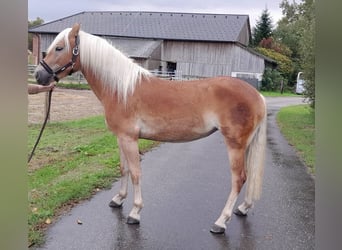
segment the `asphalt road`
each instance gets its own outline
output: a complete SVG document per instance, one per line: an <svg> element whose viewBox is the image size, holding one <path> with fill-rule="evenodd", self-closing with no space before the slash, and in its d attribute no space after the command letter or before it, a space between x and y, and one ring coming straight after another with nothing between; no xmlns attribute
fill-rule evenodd
<svg viewBox="0 0 342 250"><path fill-rule="evenodd" d="M233 215L224 235L214 235L209 232L211 226L220 214L230 190L230 175L226 151L222 137L218 132L204 139L187 143L165 143L145 154L142 159L143 179L142 187L144 203L140 225L126 225L126 219L132 206L132 189L121 210L108 207L109 200L119 191L119 182L114 183L111 189L99 192L91 199L74 208L48 230L45 245L41 249L80 249L84 250L135 249L284 249L314 249L314 179L307 173L306 168L280 133L275 121L275 115L279 107L302 103L301 98L294 98L267 98L268 106L268 144L262 197L250 211L247 217L241 218ZM244 188L237 202L238 205L243 199ZM81 220L83 224L77 224L77 220Z"/></svg>

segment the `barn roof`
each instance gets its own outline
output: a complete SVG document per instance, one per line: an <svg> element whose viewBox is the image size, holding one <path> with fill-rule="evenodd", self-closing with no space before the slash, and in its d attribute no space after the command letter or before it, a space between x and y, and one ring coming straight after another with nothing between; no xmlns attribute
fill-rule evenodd
<svg viewBox="0 0 342 250"><path fill-rule="evenodd" d="M94 35L122 37L145 38L169 40L213 41L218 42L239 42L239 36L246 24L250 34L249 15L217 14L183 13L159 12L106 11L92 11L90 12L83 12L63 18L38 26L31 28L28 32L37 33L58 33L67 27L71 27L76 22L80 23L83 30Z"/></svg>

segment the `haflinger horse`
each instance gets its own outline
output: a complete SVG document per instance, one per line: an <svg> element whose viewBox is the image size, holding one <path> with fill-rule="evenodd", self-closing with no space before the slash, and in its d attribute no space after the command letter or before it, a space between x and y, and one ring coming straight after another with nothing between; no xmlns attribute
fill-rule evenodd
<svg viewBox="0 0 342 250"><path fill-rule="evenodd" d="M133 207L127 219L127 224L140 224L140 212L143 206L141 187L141 172L138 142L139 138L165 142L184 142L199 139L207 136L218 130L222 133L227 148L231 171L231 190L226 203L220 215L211 228L211 233L224 233L238 196L246 181L245 201L233 212L243 217L253 205L253 201L259 199L262 187L262 181L266 140L266 107L265 100L254 87L239 79L227 77L208 78L200 80L178 82L159 79L124 55L104 39L90 34L80 30L80 25L76 23L72 28L68 28L59 33L48 49L46 56L36 68L35 75L37 82L42 85L46 85L76 71L81 71L85 77L91 88L104 107L106 125L117 137L120 153L121 186L119 191L109 203L109 207L121 207L127 195L129 175L133 185L134 199Z"/></svg>

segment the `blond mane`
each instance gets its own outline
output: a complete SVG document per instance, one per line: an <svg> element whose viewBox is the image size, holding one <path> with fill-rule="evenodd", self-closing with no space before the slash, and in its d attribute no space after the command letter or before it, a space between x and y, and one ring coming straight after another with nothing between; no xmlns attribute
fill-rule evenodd
<svg viewBox="0 0 342 250"><path fill-rule="evenodd" d="M100 79L105 88L112 93L117 93L118 97L125 102L126 102L129 95L133 94L136 86L139 83L142 76L149 76L151 73L134 62L114 47L114 46L104 39L90 34L83 31L79 31L80 45L79 44L80 54L80 60L82 67L86 70L90 70L94 75ZM62 31L56 38L54 42L50 45L49 49L51 49L55 44L63 38L68 50L70 46L68 39L68 35L71 29L69 28Z"/></svg>

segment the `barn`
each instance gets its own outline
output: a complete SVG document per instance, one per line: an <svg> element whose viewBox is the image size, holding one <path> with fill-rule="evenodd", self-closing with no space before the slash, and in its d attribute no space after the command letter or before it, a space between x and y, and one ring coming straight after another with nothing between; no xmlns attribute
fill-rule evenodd
<svg viewBox="0 0 342 250"><path fill-rule="evenodd" d="M31 28L29 32L34 34L33 39L33 54L37 63L42 59L48 47L59 32L77 22L81 24L81 28L87 32L104 38L111 42L118 49L144 67L156 73L166 72L171 75L184 79L209 77L222 75L238 77L248 81L258 88L265 67L276 67L276 62L257 53L248 47L251 37L251 31L248 15L190 13L156 12L108 11L92 11L90 12L82 12Z"/></svg>

